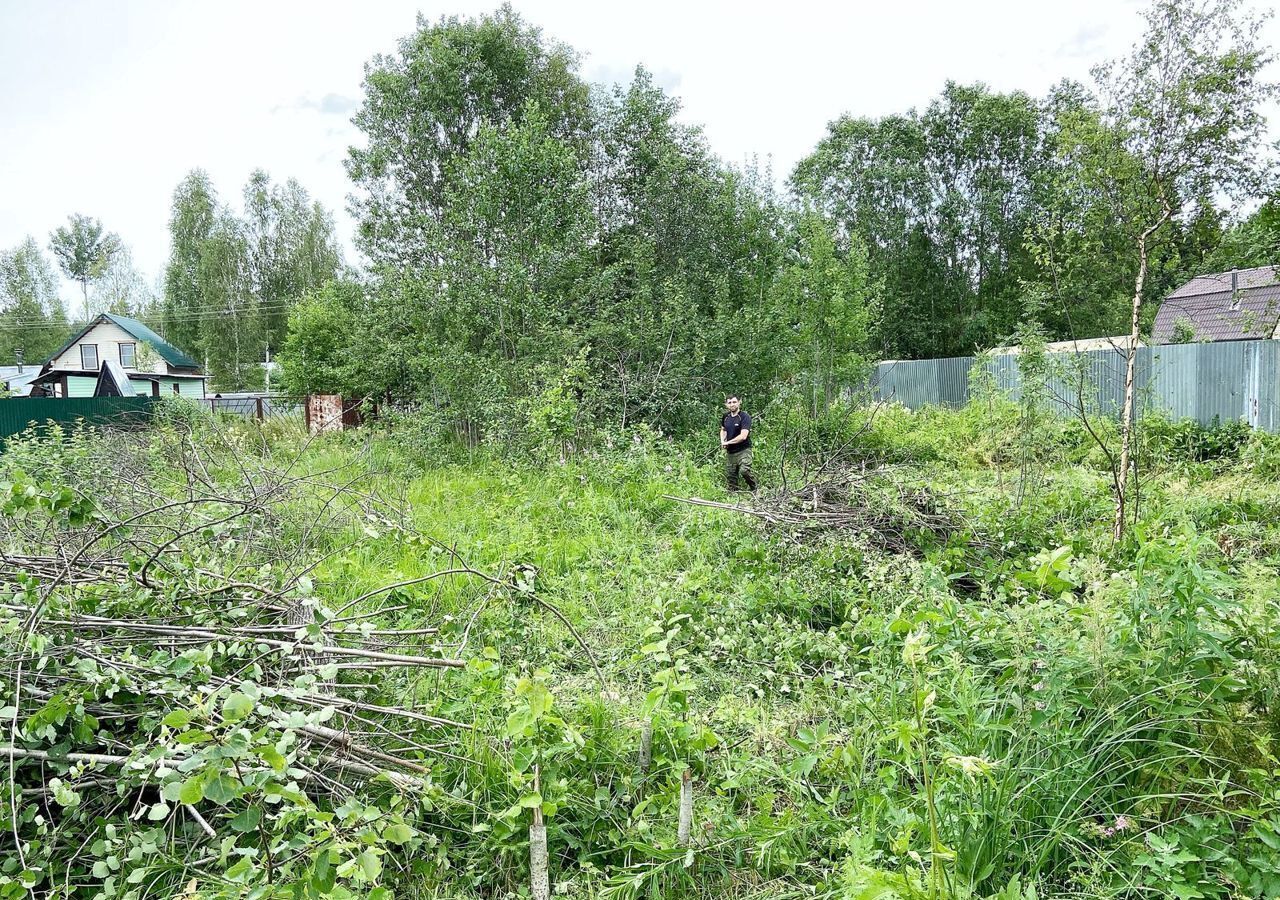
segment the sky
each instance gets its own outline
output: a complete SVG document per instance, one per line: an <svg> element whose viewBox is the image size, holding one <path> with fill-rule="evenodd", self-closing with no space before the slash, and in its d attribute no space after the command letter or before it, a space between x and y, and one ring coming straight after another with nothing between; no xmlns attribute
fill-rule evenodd
<svg viewBox="0 0 1280 900"><path fill-rule="evenodd" d="M237 0L0 0L0 248L15 246L29 234L47 246L49 233L74 212L96 217L123 239L149 283L155 283L168 254L167 223L172 190L196 166L208 171L223 200L236 200L252 169L263 168L279 182L292 176L333 213L350 262L356 262L343 158L360 136L349 120L360 102L364 64L414 30L416 19L490 12L499 2L461 2ZM639 63L683 103L683 119L703 128L712 150L729 163L770 162L780 183L840 114L879 116L925 106L949 79L1040 95L1064 76L1086 81L1091 65L1125 52L1141 33L1140 6L1132 0L1079 0L1070 4L1003 0L923 0L759 3L652 0L627 3L568 0L513 0L523 18L583 54L582 75L592 83L626 82ZM68 282L62 292L69 302L78 291Z"/></svg>

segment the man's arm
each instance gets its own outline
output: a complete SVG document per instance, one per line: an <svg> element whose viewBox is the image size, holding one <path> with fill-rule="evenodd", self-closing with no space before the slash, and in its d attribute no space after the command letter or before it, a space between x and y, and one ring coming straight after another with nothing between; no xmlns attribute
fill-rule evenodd
<svg viewBox="0 0 1280 900"><path fill-rule="evenodd" d="M726 435L726 429L722 426L720 430L720 442L722 447L727 446Z"/></svg>
<svg viewBox="0 0 1280 900"><path fill-rule="evenodd" d="M746 441L749 437L752 424L752 420L749 414L744 412L741 416L742 429L736 437L723 445L730 446Z"/></svg>

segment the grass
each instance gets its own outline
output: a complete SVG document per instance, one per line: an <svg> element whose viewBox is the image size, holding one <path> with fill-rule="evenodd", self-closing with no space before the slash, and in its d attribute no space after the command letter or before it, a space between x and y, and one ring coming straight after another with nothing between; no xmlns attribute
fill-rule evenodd
<svg viewBox="0 0 1280 900"><path fill-rule="evenodd" d="M550 821L555 867L570 894L786 896L812 888L832 896L987 896L1037 883L1041 896L1139 896L1174 885L1187 896L1245 896L1280 869L1280 855L1261 837L1278 821L1269 791L1273 731L1264 693L1240 682L1243 669L1258 686L1274 683L1276 531L1267 518L1279 491L1238 465L1171 460L1144 488L1143 523L1131 545L1110 546L1106 478L1085 445L1062 438L1038 453L1030 495L1014 503L1018 472L990 442L1003 432L969 411L911 417L897 412L868 436L869 444L914 462L903 477L938 491L963 512L966 528L948 543L908 556L885 555L853 534L805 542L762 532L744 515L671 503L662 494L720 497L715 466L662 442L560 464L528 465L477 453L465 462L423 463L393 439L376 443L383 485L396 483L418 528L455 547L480 569L532 567L537 592L574 622L608 680L603 696L580 647L555 616L509 598L488 604L468 634L471 651L489 647L502 675L444 687L449 709L469 709L479 729L498 736L514 682L540 672L579 747L559 757L559 807ZM384 582L424 574L439 563L416 546L373 541L318 574L336 603ZM503 891L521 885L522 839L518 827L488 842L459 841L457 868L439 884ZM499 750L477 743L483 763L440 774L489 817L510 801L520 764L510 741ZM673 863L674 783L686 765L696 771L704 844L694 879ZM635 762L646 696L666 676L683 684L657 711L661 764L641 785ZM401 623L467 614L479 596L476 588L406 592ZM914 668L903 661L904 637L920 633L930 652ZM1040 554L1069 547L1055 577L1037 580ZM315 456L317 467L345 458L351 449L333 444ZM929 803L938 808L939 841L928 838Z"/></svg>
<svg viewBox="0 0 1280 900"><path fill-rule="evenodd" d="M436 791L415 813L426 842L410 859L386 860L385 883L400 897L503 897L526 891L528 803L547 814L553 881L565 897L831 897L835 898L1262 897L1280 894L1280 793L1275 789L1276 688L1280 686L1280 530L1271 514L1280 493L1268 474L1277 450L1261 435L1240 452L1204 459L1206 439L1149 450L1141 519L1126 544L1111 544L1106 474L1087 440L1063 422L1026 439L1009 410L883 414L861 439L864 452L898 463L895 478L935 492L958 516L955 532L897 555L850 531L816 538L760 529L749 516L666 501L666 494L724 499L714 459L661 439L556 463L519 461L495 452L433 452L397 431L340 435L306 447L300 463L315 472L338 468L400 504L407 521L370 520L362 533L333 536L334 555L314 572L318 595L334 610L379 587L446 568L451 548L473 566L523 585L507 591L473 578L409 585L364 604L389 625L441 625L440 643L471 660L466 671L382 685L385 696L474 724L471 735L432 758ZM697 786L693 864L675 843L679 778L688 768ZM765 433L757 466L775 484L778 458ZM643 771L637 759L646 721L653 723L653 764ZM302 439L280 434L272 450L287 458ZM573 630L533 597L563 613Z"/></svg>

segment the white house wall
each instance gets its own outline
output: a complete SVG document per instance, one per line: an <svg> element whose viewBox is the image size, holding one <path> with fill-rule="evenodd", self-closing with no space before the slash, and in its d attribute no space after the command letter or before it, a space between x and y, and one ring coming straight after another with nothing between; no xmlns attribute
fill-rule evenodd
<svg viewBox="0 0 1280 900"><path fill-rule="evenodd" d="M97 344L99 367L104 359L114 359L119 361L119 343L135 343L135 359L139 356L150 354L155 363L149 368L126 367L126 371L148 372L166 375L169 371L168 365L159 354L157 350L149 344L136 338L112 322L103 322L95 326L75 343L53 360L52 369L81 370L81 346L85 344Z"/></svg>

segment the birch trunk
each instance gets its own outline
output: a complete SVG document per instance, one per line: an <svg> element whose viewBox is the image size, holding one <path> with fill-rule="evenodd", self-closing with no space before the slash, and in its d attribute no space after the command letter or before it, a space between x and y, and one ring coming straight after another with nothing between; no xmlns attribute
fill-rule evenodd
<svg viewBox="0 0 1280 900"><path fill-rule="evenodd" d="M1130 334L1126 352L1126 370L1124 396L1121 420L1122 431L1120 459L1115 489L1115 516L1113 524L1113 539L1118 542L1123 536L1126 519L1129 477L1134 419L1134 390L1142 295L1148 264L1147 242L1145 233L1139 240L1139 251L1140 263L1133 296Z"/></svg>
<svg viewBox="0 0 1280 900"><path fill-rule="evenodd" d="M1153 234L1171 217L1172 211L1166 203L1159 219L1141 234L1138 241L1139 267L1135 282L1131 319L1130 335L1127 349L1125 387L1121 421L1122 432L1120 460L1114 488L1116 510L1113 525L1113 539L1118 542L1123 537L1126 521L1135 416L1135 393L1136 365L1143 291L1148 269L1149 253L1148 243Z"/></svg>

